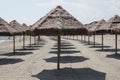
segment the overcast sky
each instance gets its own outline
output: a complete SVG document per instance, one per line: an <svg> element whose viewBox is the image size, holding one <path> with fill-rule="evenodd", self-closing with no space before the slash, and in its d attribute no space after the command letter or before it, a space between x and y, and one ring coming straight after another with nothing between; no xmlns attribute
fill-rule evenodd
<svg viewBox="0 0 120 80"><path fill-rule="evenodd" d="M52 9L56 7L57 5L61 5L63 7L76 18L83 23L83 24L92 22L93 21L97 21L102 19L103 17L106 21L107 20L111 17L115 15L120 15L120 0L0 0L0 17L1 17L7 21L10 22L12 20L16 19L18 22L23 23L25 22L26 24L30 25L37 21L39 19L47 13Z"/></svg>

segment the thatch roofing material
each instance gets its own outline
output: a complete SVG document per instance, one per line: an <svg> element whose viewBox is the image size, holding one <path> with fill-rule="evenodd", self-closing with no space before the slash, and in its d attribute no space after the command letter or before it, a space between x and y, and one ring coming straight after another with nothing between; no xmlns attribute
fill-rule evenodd
<svg viewBox="0 0 120 80"><path fill-rule="evenodd" d="M51 12L47 14L45 19L40 23L36 24L39 25L35 28L35 32L38 34L45 35L43 34L50 35L55 35L59 34L63 35L67 35L82 34L87 34L87 29L83 27L82 23L80 22L71 15L65 10L60 6L57 6L54 10L50 11Z"/></svg>
<svg viewBox="0 0 120 80"><path fill-rule="evenodd" d="M91 22L90 24L86 24L84 25L90 32L90 30L94 25L98 23L97 21L93 21L95 22Z"/></svg>
<svg viewBox="0 0 120 80"><path fill-rule="evenodd" d="M112 32L115 33L120 34L120 23L118 24L113 28Z"/></svg>
<svg viewBox="0 0 120 80"><path fill-rule="evenodd" d="M120 16L116 15L114 16L108 20L108 22L113 23L120 23Z"/></svg>
<svg viewBox="0 0 120 80"><path fill-rule="evenodd" d="M10 26L7 22L0 17L0 36L11 36L17 34L17 31Z"/></svg>
<svg viewBox="0 0 120 80"><path fill-rule="evenodd" d="M120 24L120 17L117 15L115 15L115 16L109 19L108 22L103 25L103 26L96 30L97 33L112 33L114 31L115 33L115 27L119 25L117 24Z"/></svg>
<svg viewBox="0 0 120 80"><path fill-rule="evenodd" d="M26 28L24 27L15 20L14 20L10 22L10 25L20 33L24 33L26 30Z"/></svg>
<svg viewBox="0 0 120 80"><path fill-rule="evenodd" d="M89 31L94 32L98 29L99 29L107 22L103 19L98 22L92 25L92 26L89 30Z"/></svg>
<svg viewBox="0 0 120 80"><path fill-rule="evenodd" d="M30 29L29 26L24 23L21 25L24 27L25 31L26 31Z"/></svg>

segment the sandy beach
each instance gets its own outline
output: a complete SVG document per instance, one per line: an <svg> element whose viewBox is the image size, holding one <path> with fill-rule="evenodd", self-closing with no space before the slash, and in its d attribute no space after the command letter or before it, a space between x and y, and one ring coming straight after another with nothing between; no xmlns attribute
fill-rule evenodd
<svg viewBox="0 0 120 80"><path fill-rule="evenodd" d="M12 41L8 41L6 42L0 43L0 80L120 80L120 56L118 55L113 55L114 53L114 35L105 35L104 41L104 45L105 47L103 51L101 51L101 42L100 40L101 36L96 36L96 42L97 44L94 48L92 44L90 45L86 44L88 43L82 42L80 41L80 37L79 35L79 40L74 40L68 39L70 40L64 39L62 39L61 50L61 57L60 62L61 62L60 66L61 70L57 70L57 54L56 56L57 51L56 44L57 46L57 41L52 38L44 36L41 37L41 41L39 44L35 45L33 43L32 47L29 47L29 37L27 37L26 42L26 50L22 50L22 41L18 40L16 42L16 47L17 51L16 53L12 53ZM120 54L119 47L120 49L120 36L118 36L118 50ZM93 41L93 39L91 36L90 40Z"/></svg>

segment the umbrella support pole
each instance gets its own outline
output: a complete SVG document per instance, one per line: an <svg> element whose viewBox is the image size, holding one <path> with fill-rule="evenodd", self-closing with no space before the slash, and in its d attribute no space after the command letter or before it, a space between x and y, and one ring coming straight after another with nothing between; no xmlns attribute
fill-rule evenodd
<svg viewBox="0 0 120 80"><path fill-rule="evenodd" d="M117 33L115 33L115 54L117 54Z"/></svg>
<svg viewBox="0 0 120 80"><path fill-rule="evenodd" d="M103 44L104 46L103 40L104 42L104 37L102 33L102 51L103 49Z"/></svg>
<svg viewBox="0 0 120 80"><path fill-rule="evenodd" d="M23 35L23 49L25 49L25 35Z"/></svg>
<svg viewBox="0 0 120 80"><path fill-rule="evenodd" d="M71 34L69 38L71 41Z"/></svg>
<svg viewBox="0 0 120 80"><path fill-rule="evenodd" d="M81 43L83 40L83 35L81 35Z"/></svg>
<svg viewBox="0 0 120 80"><path fill-rule="evenodd" d="M57 69L60 70L60 50L61 42L61 38L59 34L58 37L58 52L57 56L58 58L57 65Z"/></svg>
<svg viewBox="0 0 120 80"><path fill-rule="evenodd" d="M30 36L30 47L31 45L31 34Z"/></svg>
<svg viewBox="0 0 120 80"><path fill-rule="evenodd" d="M90 43L90 36L88 34L88 46Z"/></svg>
<svg viewBox="0 0 120 80"><path fill-rule="evenodd" d="M34 36L34 44L36 44L36 36Z"/></svg>
<svg viewBox="0 0 120 80"><path fill-rule="evenodd" d="M95 48L95 33L93 36L94 42L93 40L93 45Z"/></svg>
<svg viewBox="0 0 120 80"><path fill-rule="evenodd" d="M40 42L40 35L38 35L38 45Z"/></svg>
<svg viewBox="0 0 120 80"><path fill-rule="evenodd" d="M78 34L77 36L77 41L78 39Z"/></svg>
<svg viewBox="0 0 120 80"><path fill-rule="evenodd" d="M86 42L86 35L84 35L84 42Z"/></svg>
<svg viewBox="0 0 120 80"><path fill-rule="evenodd" d="M15 54L15 36L13 36L13 51Z"/></svg>

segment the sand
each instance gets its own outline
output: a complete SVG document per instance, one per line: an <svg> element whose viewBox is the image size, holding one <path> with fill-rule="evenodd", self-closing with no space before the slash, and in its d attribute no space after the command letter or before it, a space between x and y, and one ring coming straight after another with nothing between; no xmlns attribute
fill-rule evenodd
<svg viewBox="0 0 120 80"><path fill-rule="evenodd" d="M81 38L79 35L79 39L78 41L76 36L75 39L76 40L66 39L62 39L62 43L61 62L60 66L61 70L57 70L57 62L56 47L55 47L57 43L53 38L44 36L41 37L42 41L38 44L40 45L34 45L33 43L32 47L29 47L29 37L27 37L26 42L27 49L26 50L22 50L22 40L17 40L16 43L17 48L16 46L17 51L16 53L12 53L12 41L8 41L3 43L0 43L0 80L120 80L120 56L118 55L113 55L114 53L115 42L114 35L105 35L104 41L104 45L105 45L104 51L101 51L101 41L101 36L96 36L96 42L97 44L94 48L92 44L90 45L89 45L85 42L81 42L80 39ZM118 36L118 47L120 50L120 36ZM93 41L93 39L91 36L90 40ZM120 51L118 52L119 54L120 52Z"/></svg>

